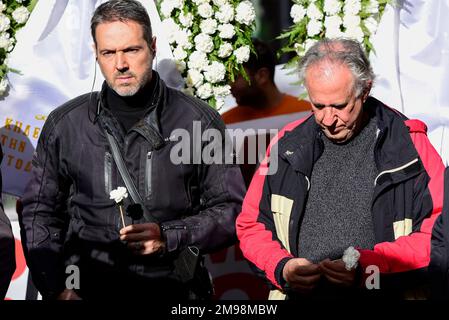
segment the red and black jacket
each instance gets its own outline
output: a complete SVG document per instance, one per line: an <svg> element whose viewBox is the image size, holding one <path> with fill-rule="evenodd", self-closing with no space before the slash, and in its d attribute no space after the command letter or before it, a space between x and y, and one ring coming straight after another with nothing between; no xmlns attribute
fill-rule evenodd
<svg viewBox="0 0 449 320"><path fill-rule="evenodd" d="M426 268L429 264L432 228L442 209L442 195L444 166L440 157L431 144L426 135L426 126L420 120L408 120L405 116L394 110L387 107L371 96L363 106L376 114L378 132L374 153L378 174L373 184L374 190L372 205L372 212L376 245L372 250L365 248L359 249L361 256L359 261L362 270L371 265L376 265L382 275ZM298 256L298 227L305 208L313 166L323 152L322 133L313 116L288 124L273 140L267 152L267 156L255 174L245 198L241 213L237 220L237 233L244 256L258 268L265 273L265 277L277 288L281 288L283 267L289 259ZM278 167L270 174L266 174L273 166ZM283 237L289 239L281 241Z"/></svg>

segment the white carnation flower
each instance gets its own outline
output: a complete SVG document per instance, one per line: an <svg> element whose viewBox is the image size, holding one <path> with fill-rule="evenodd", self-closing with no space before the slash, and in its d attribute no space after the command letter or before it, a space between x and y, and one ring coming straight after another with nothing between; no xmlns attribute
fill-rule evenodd
<svg viewBox="0 0 449 320"><path fill-rule="evenodd" d="M217 21L214 19L209 19L203 20L200 25L200 28L203 33L208 34L210 35L215 33L217 29Z"/></svg>
<svg viewBox="0 0 449 320"><path fill-rule="evenodd" d="M201 17L205 18L209 18L213 16L214 11L211 5L207 3L204 3L198 6L198 13Z"/></svg>
<svg viewBox="0 0 449 320"><path fill-rule="evenodd" d="M231 87L228 85L225 85L221 86L217 86L213 88L213 92L214 96L219 97L225 97L231 94Z"/></svg>
<svg viewBox="0 0 449 320"><path fill-rule="evenodd" d="M322 22L319 20L317 20L311 19L307 25L307 30L309 38L319 34L322 30Z"/></svg>
<svg viewBox="0 0 449 320"><path fill-rule="evenodd" d="M215 18L221 23L228 23L232 21L233 21L235 15L234 8L231 4L227 3L219 7L219 9L215 14Z"/></svg>
<svg viewBox="0 0 449 320"><path fill-rule="evenodd" d="M213 2L216 6L220 7L224 5L229 4L228 0L213 0Z"/></svg>
<svg viewBox="0 0 449 320"><path fill-rule="evenodd" d="M212 96L213 92L212 87L210 83L205 83L197 89L197 96L202 99L204 100L209 98Z"/></svg>
<svg viewBox="0 0 449 320"><path fill-rule="evenodd" d="M14 46L16 42L17 41L13 38L10 39L9 47L7 48L7 52L11 52L14 48Z"/></svg>
<svg viewBox="0 0 449 320"><path fill-rule="evenodd" d="M2 32L0 35L0 48L7 50L7 49L10 45L10 37L9 33L5 32ZM7 65L5 60L4 64L5 63Z"/></svg>
<svg viewBox="0 0 449 320"><path fill-rule="evenodd" d="M175 60L176 68L182 75L186 69L186 63L185 61Z"/></svg>
<svg viewBox="0 0 449 320"><path fill-rule="evenodd" d="M368 30L370 34L371 35L375 34L376 31L378 26L378 23L376 19L372 17L370 17L364 20L363 19L363 23Z"/></svg>
<svg viewBox="0 0 449 320"><path fill-rule="evenodd" d="M10 21L8 17L6 15L2 14L0 14L0 32L3 32L9 29L10 25Z"/></svg>
<svg viewBox="0 0 449 320"><path fill-rule="evenodd" d="M8 86L8 82L4 77L0 82L0 96L5 94L6 91Z"/></svg>
<svg viewBox="0 0 449 320"><path fill-rule="evenodd" d="M248 61L250 56L250 50L249 46L245 45L246 46L242 46L235 50L234 54L236 58L236 61L240 64Z"/></svg>
<svg viewBox="0 0 449 320"><path fill-rule="evenodd" d="M179 46L184 49L190 49L194 46L193 45L190 41L190 39L191 31L186 29L179 29L175 34L175 41L178 45Z"/></svg>
<svg viewBox="0 0 449 320"><path fill-rule="evenodd" d="M341 27L342 23L342 19L337 15L333 15L335 16L327 16L325 19L324 25L326 30L326 37L329 38L333 38L340 37L342 36Z"/></svg>
<svg viewBox="0 0 449 320"><path fill-rule="evenodd" d="M344 9L345 15L356 15L360 12L361 8L361 4L360 0L345 0Z"/></svg>
<svg viewBox="0 0 449 320"><path fill-rule="evenodd" d="M126 188L124 187L119 187L116 189L111 191L110 194L110 199L114 200L116 203L120 204L124 199L128 197L128 193Z"/></svg>
<svg viewBox="0 0 449 320"><path fill-rule="evenodd" d="M209 61L205 52L195 51L189 56L188 67L190 69L200 70L199 71L203 70L209 65Z"/></svg>
<svg viewBox="0 0 449 320"><path fill-rule="evenodd" d="M335 15L340 12L341 8L342 5L340 1L336 0L325 0L323 9L326 14L330 16L331 16Z"/></svg>
<svg viewBox="0 0 449 320"><path fill-rule="evenodd" d="M184 0L171 0L172 4L175 9L182 9L184 5Z"/></svg>
<svg viewBox="0 0 449 320"><path fill-rule="evenodd" d="M0 12L3 12L6 8L7 6L2 2L4 1L0 1Z"/></svg>
<svg viewBox="0 0 449 320"><path fill-rule="evenodd" d="M206 4L207 3L208 5L209 1L210 0L193 0L194 3L198 6L202 4Z"/></svg>
<svg viewBox="0 0 449 320"><path fill-rule="evenodd" d="M233 48L231 44L227 42L224 42L220 47L218 51L218 56L221 58L226 58L230 56L232 54Z"/></svg>
<svg viewBox="0 0 449 320"><path fill-rule="evenodd" d="M184 60L187 56L187 52L181 47L177 47L173 52L173 55L176 60Z"/></svg>
<svg viewBox="0 0 449 320"><path fill-rule="evenodd" d="M323 14L320 10L316 5L315 3L311 3L307 9L307 16L312 20L319 20L323 18Z"/></svg>
<svg viewBox="0 0 449 320"><path fill-rule="evenodd" d="M190 69L187 74L187 78L186 82L189 87L196 87L196 88L200 87L203 83L204 82L204 78L203 74L199 71L194 69Z"/></svg>
<svg viewBox="0 0 449 320"><path fill-rule="evenodd" d="M347 29L351 29L355 28L359 26L361 21L360 16L356 15L345 15L343 19L343 24Z"/></svg>
<svg viewBox="0 0 449 320"><path fill-rule="evenodd" d="M345 31L344 35L345 37L354 39L361 43L363 41L364 37L364 33L360 26L357 27L349 28Z"/></svg>
<svg viewBox="0 0 449 320"><path fill-rule="evenodd" d="M203 52L208 53L210 53L214 48L213 38L210 36L206 34L202 33L199 33L194 39L196 49Z"/></svg>
<svg viewBox="0 0 449 320"><path fill-rule="evenodd" d="M226 70L224 65L221 63L217 61L213 61L205 70L204 76L207 81L213 84L224 80L226 74Z"/></svg>
<svg viewBox="0 0 449 320"><path fill-rule="evenodd" d="M379 11L379 5L377 0L371 0L366 6L366 7L365 11L370 14L377 14Z"/></svg>
<svg viewBox="0 0 449 320"><path fill-rule="evenodd" d="M255 10L251 2L247 1L242 1L244 2L239 3L236 9L236 19L239 23L247 25L251 25L254 21L256 16L255 14Z"/></svg>
<svg viewBox="0 0 449 320"><path fill-rule="evenodd" d="M344 251L344 253L342 259L345 264L345 268L349 271L354 269L357 267L360 256L360 252L353 247L352 246L348 248Z"/></svg>
<svg viewBox="0 0 449 320"><path fill-rule="evenodd" d="M290 14L290 15L292 18L294 23L298 23L304 18L306 13L306 9L302 6L298 4L294 4L291 9Z"/></svg>
<svg viewBox="0 0 449 320"><path fill-rule="evenodd" d="M185 28L189 28L192 26L193 22L193 14L191 13L187 13L185 14L182 10L178 18L182 26L187 27Z"/></svg>
<svg viewBox="0 0 449 320"><path fill-rule="evenodd" d="M166 0L162 2L160 8L161 11L163 16L169 18L171 14L174 9L174 7L172 1L168 0Z"/></svg>
<svg viewBox="0 0 449 320"><path fill-rule="evenodd" d="M304 45L297 43L295 43L294 46L295 52L296 50L297 55L302 55L305 50L305 49Z"/></svg>
<svg viewBox="0 0 449 320"><path fill-rule="evenodd" d="M218 27L219 32L219 36L223 39L231 39L234 37L235 33L234 25L230 24L223 24Z"/></svg>
<svg viewBox="0 0 449 320"><path fill-rule="evenodd" d="M318 41L314 39L307 39L304 44L304 50L307 51Z"/></svg>

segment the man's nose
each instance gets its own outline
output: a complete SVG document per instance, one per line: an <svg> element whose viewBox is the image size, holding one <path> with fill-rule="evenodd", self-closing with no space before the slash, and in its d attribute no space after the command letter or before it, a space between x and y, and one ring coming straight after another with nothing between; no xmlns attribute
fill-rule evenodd
<svg viewBox="0 0 449 320"><path fill-rule="evenodd" d="M331 126L334 124L335 120L335 110L333 107L329 106L323 108L323 119L322 121L323 125L327 126Z"/></svg>
<svg viewBox="0 0 449 320"><path fill-rule="evenodd" d="M128 70L129 68L126 58L123 52L117 52L116 57L116 68L117 70L122 72Z"/></svg>

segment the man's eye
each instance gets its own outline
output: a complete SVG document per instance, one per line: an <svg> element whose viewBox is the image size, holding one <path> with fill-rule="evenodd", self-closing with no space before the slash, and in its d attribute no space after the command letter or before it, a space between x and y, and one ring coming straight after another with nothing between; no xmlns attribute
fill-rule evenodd
<svg viewBox="0 0 449 320"><path fill-rule="evenodd" d="M109 57L113 55L115 53L111 51L105 51L107 52L103 52L102 55L105 57Z"/></svg>

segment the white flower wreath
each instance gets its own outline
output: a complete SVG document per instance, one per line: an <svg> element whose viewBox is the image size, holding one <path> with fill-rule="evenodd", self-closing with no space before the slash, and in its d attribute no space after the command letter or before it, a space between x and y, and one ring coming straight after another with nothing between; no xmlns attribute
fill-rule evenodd
<svg viewBox="0 0 449 320"><path fill-rule="evenodd" d="M251 38L255 24L255 10L251 2L246 0L162 0L158 2L158 6L164 28L179 70L184 78L186 83L185 92L203 99L216 109L220 109L224 104L224 98L231 93L228 83L233 81L238 74L242 74L247 77L242 64L247 61L253 48Z"/></svg>
<svg viewBox="0 0 449 320"><path fill-rule="evenodd" d="M281 49L281 53L296 52L295 57L291 59L288 65L294 67L309 48L318 40L325 37L330 38L342 37L355 39L363 45L368 55L373 49L371 38L375 34L379 22L387 4L392 0L293 0L294 3L290 12L294 25L286 32L281 35L278 39L287 39L287 44Z"/></svg>
<svg viewBox="0 0 449 320"><path fill-rule="evenodd" d="M15 36L18 30L22 28L28 20L30 13L38 0L14 0L12 1L0 1L0 96L3 96L6 92L9 84L6 76L8 72L18 72L20 71L9 68L8 63L8 55L14 48L16 41Z"/></svg>

